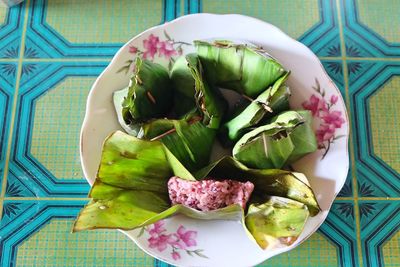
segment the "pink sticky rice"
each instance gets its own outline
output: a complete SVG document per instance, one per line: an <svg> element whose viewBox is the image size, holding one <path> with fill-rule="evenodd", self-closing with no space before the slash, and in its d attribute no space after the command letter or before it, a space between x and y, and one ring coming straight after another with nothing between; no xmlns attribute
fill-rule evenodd
<svg viewBox="0 0 400 267"><path fill-rule="evenodd" d="M248 181L244 183L231 180L226 180L218 181L210 179L199 181L187 181L176 176L169 178L168 185L169 196L173 205L178 204L182 204L188 207L203 211L209 211L225 207L234 204L240 204L244 209L254 189L254 184Z"/></svg>

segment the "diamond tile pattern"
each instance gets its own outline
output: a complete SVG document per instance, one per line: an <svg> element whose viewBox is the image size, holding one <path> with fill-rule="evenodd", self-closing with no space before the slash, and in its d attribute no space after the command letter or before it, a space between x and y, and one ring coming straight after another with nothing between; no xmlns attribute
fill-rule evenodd
<svg viewBox="0 0 400 267"><path fill-rule="evenodd" d="M340 89L348 105L352 136L350 143L351 166L346 183L333 205L328 218L315 235L291 252L275 257L259 266L400 266L399 250L400 192L400 108L400 34L398 30L400 2L395 0L307 0L303 1L193 0L110 1L26 0L20 5L7 9L0 6L0 213L0 266L169 266L147 255L120 233L112 230L87 232L71 235L69 231L73 220L84 204L89 187L81 174L78 149L79 129L83 118L86 97L93 82L124 42L149 27L169 21L181 15L201 12L220 13L239 13L256 17L277 26L312 49L321 59L323 66Z"/></svg>

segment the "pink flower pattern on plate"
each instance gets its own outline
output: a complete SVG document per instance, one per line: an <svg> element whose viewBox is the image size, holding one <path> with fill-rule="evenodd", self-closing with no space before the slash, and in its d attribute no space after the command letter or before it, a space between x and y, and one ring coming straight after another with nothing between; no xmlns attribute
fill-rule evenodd
<svg viewBox="0 0 400 267"><path fill-rule="evenodd" d="M310 98L309 101L307 101L303 103L303 107L308 110L310 110L313 116L319 116L320 112L323 111L327 111L326 103L324 99L321 99L317 97L317 96L313 94Z"/></svg>
<svg viewBox="0 0 400 267"><path fill-rule="evenodd" d="M149 247L157 250L161 252L165 251L169 246L171 249L171 257L176 261L181 259L181 253L184 252L191 256L196 256L207 258L203 253L203 249L196 249L194 250L188 249L197 246L196 237L197 239L197 231L188 230L182 225L179 226L176 232L172 233L167 233L164 220L161 220L147 227L144 227L139 235L140 236L146 231L149 235L148 240Z"/></svg>
<svg viewBox="0 0 400 267"><path fill-rule="evenodd" d="M178 229L177 231L177 235L178 239L182 241L184 245L183 247L185 248L186 247L196 246L197 245L196 241L197 233L196 231L184 231L186 230L184 226L181 225Z"/></svg>
<svg viewBox="0 0 400 267"><path fill-rule="evenodd" d="M145 50L142 55L143 59L148 59L152 60L154 59L154 55L157 53L159 42L159 37L157 37L152 34L150 34L150 35L147 39L143 40L143 46Z"/></svg>
<svg viewBox="0 0 400 267"><path fill-rule="evenodd" d="M164 58L168 60L168 68L171 69L173 64L175 61L175 56L182 55L183 51L182 46L191 44L184 42L174 40L164 31L165 40L163 40L158 36L151 34L145 39L142 42L142 48L134 45L129 46L128 52L135 57L126 61L124 66L121 67L118 71L118 73L123 71L127 73L133 70L132 64L134 67L135 58L138 57L152 61L154 61L156 57L160 58Z"/></svg>
<svg viewBox="0 0 400 267"><path fill-rule="evenodd" d="M312 88L319 94L317 95L313 93L308 101L303 102L302 106L306 109L311 111L313 117L317 118L320 122L319 126L316 131L316 136L318 144L318 148L324 151L322 159L326 156L330 148L332 143L336 140L344 136L341 135L336 135L336 131L341 128L344 123L346 122L341 111L331 110L336 105L339 98L337 95L331 95L328 103L324 98L325 96L325 91L321 88L318 80L316 78L316 86Z"/></svg>
<svg viewBox="0 0 400 267"><path fill-rule="evenodd" d="M157 46L158 50L158 55L159 57L163 56L167 59L169 60L172 56L178 55L178 52L174 49L173 42L171 41L162 41L164 42L159 42Z"/></svg>

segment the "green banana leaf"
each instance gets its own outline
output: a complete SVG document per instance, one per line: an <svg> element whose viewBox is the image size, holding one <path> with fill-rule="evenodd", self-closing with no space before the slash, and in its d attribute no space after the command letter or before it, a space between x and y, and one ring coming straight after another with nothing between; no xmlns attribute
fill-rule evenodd
<svg viewBox="0 0 400 267"><path fill-rule="evenodd" d="M290 133L290 137L292 141L295 146L293 151L291 155L288 160L288 164L296 161L306 154L316 151L318 147L314 132L312 126L312 115L310 111L305 110L301 110L296 112L301 115L305 119L304 124L298 126L294 128L294 130ZM271 122L281 121L281 119L279 115L273 118L272 118Z"/></svg>
<svg viewBox="0 0 400 267"><path fill-rule="evenodd" d="M285 82L289 74L289 72L276 81L273 86L269 88L262 93L255 99L241 112L237 116L225 123L221 129L222 132L226 134L222 136L232 142L236 142L245 132L249 131L249 128L257 125L260 121L271 117L279 112L289 109L289 101L290 92L288 87L283 84Z"/></svg>
<svg viewBox="0 0 400 267"><path fill-rule="evenodd" d="M230 41L220 40L212 42L200 41L194 41L197 52L204 67L206 78L209 83L223 88L235 90L239 93L251 97L255 97L264 91L287 72L284 68L263 49L254 46L242 44L236 44Z"/></svg>
<svg viewBox="0 0 400 267"><path fill-rule="evenodd" d="M271 197L264 203L259 205L251 204L249 207L245 220L247 228L261 248L265 249L279 245L290 245L295 242L303 230L309 214L307 207L302 203L282 197Z"/></svg>
<svg viewBox="0 0 400 267"><path fill-rule="evenodd" d="M218 89L214 87L209 85L207 81L203 77L203 68L198 56L195 54L188 54L185 58L187 62L189 68L195 81L195 99L197 107L203 114L203 123L208 127L214 129L218 129L228 105L226 101L223 97L221 93Z"/></svg>
<svg viewBox="0 0 400 267"><path fill-rule="evenodd" d="M124 119L123 116L122 109L123 103L125 99L128 94L129 89L128 87L121 90L113 92L113 100L114 106L117 116L118 121L122 128L129 134L135 136L139 138L143 135L141 125L140 123L133 123L127 124Z"/></svg>
<svg viewBox="0 0 400 267"><path fill-rule="evenodd" d="M143 124L142 125L143 139L151 140L152 139L156 138L161 135L165 134L165 133L174 129L174 121L176 120L164 119L156 119Z"/></svg>
<svg viewBox="0 0 400 267"><path fill-rule="evenodd" d="M167 193L167 182L172 173L169 163L165 155L163 143L157 142L153 142L139 139L119 131L117 131L107 137L103 145L103 150L100 164L97 176L97 180L113 186L121 187L139 190L145 190L157 192Z"/></svg>
<svg viewBox="0 0 400 267"><path fill-rule="evenodd" d="M173 103L173 91L172 86L167 69L159 64L146 60L144 60L138 57L135 61L135 67L128 93L123 102L122 107L122 115L126 124L135 124L139 122L143 122L153 118L164 116L171 110Z"/></svg>
<svg viewBox="0 0 400 267"><path fill-rule="evenodd" d="M174 103L173 110L177 118L182 118L185 114L189 113L194 109L196 109L195 92L195 81L189 68L185 56L180 56L175 62L172 68L170 75L173 84L174 90Z"/></svg>
<svg viewBox="0 0 400 267"><path fill-rule="evenodd" d="M294 111L289 111L279 114L271 123L257 128L243 135L235 145L233 149L233 156L247 166L253 168L265 169L266 168L281 168L286 165L291 163L309 153L314 152L317 148L315 135L312 130L311 123L312 118L307 111L298 112Z"/></svg>
<svg viewBox="0 0 400 267"><path fill-rule="evenodd" d="M240 162L231 157L226 156L196 172L194 175L198 180L206 179L208 177L213 177L213 179L231 179L243 182L249 181L253 183L255 187L250 200L251 203L261 203L265 202L266 198L270 196L278 196L288 198L302 203L306 205L312 216L315 216L321 210L316 199L313 191L309 185L306 177L300 173L274 169L250 169Z"/></svg>
<svg viewBox="0 0 400 267"><path fill-rule="evenodd" d="M130 230L146 226L178 213L197 219L208 220L240 220L248 233L250 238L255 240L261 247L266 248L278 243L289 245L301 232L310 210L311 215L318 213L319 208L312 191L306 183L305 175L298 174L280 170L252 170L230 157L223 158L197 173L197 179L208 177L228 178L245 181L252 181L255 185L254 197L250 201L249 210L245 218L243 209L238 204L212 211L203 212L180 205L175 205L171 207L168 199L167 180L173 175L178 175L183 179L192 180L196 179L161 142L142 140L118 131L108 137L105 141L98 175L89 195L92 200L82 209L73 226L73 232L93 229L106 228ZM270 193L282 197L270 197ZM143 166L138 169L134 167Z"/></svg>
<svg viewBox="0 0 400 267"><path fill-rule="evenodd" d="M189 171L194 171L203 167L209 163L211 153L216 134L216 130L207 127L200 121L172 120L158 120L144 126L144 137L153 140L155 139L160 140ZM153 124L153 128L149 126Z"/></svg>
<svg viewBox="0 0 400 267"><path fill-rule="evenodd" d="M124 130L131 135L147 140L158 139L169 148L172 153L184 164L187 169L191 171L200 169L209 163L211 152L215 138L216 130L204 126L199 120L199 114L196 112L189 112L184 119L179 120L161 119L156 119L150 120L145 123L126 124L122 117L121 109L119 109L124 91L118 91L114 93L114 103L120 123Z"/></svg>
<svg viewBox="0 0 400 267"><path fill-rule="evenodd" d="M91 229L107 228L134 229L148 225L177 213L181 213L196 219L207 219L240 220L243 216L243 210L240 205L231 205L222 209L208 212L203 212L180 205L175 205L171 207L167 190L167 182L172 175L179 175L182 179L195 180L192 175L160 141L148 141L136 138L118 131L108 137L104 142L102 156L97 177L88 196L93 199L82 209L73 227L74 232Z"/></svg>
<svg viewBox="0 0 400 267"><path fill-rule="evenodd" d="M206 212L199 211L182 205L175 205L171 207L167 194L162 194L149 191L115 187L101 182L96 182L93 186L89 196L93 199L82 209L73 227L73 232L94 229L103 229L105 228L130 230L145 226L179 213L195 219L212 220L239 220L243 218L243 209L238 205L231 205L222 209Z"/></svg>

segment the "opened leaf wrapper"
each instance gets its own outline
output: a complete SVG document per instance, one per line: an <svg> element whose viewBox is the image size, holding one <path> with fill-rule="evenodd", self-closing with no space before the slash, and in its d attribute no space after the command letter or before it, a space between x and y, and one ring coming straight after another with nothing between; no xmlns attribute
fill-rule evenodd
<svg viewBox="0 0 400 267"><path fill-rule="evenodd" d="M242 163L231 157L226 156L215 162L214 162L195 173L196 180L204 179L208 177L219 178L223 179L226 178L243 182L248 181L252 182L254 185L254 190L250 202L255 203L262 203L270 196L278 196L288 198L302 203L306 205L312 216L315 216L320 210L318 203L305 175L301 173L275 169L252 169L247 167Z"/></svg>
<svg viewBox="0 0 400 267"><path fill-rule="evenodd" d="M73 230L77 231L102 228L135 229L151 224L178 213L197 219L206 219L241 220L245 227L248 223L247 227L259 245L266 248L264 239L273 244L277 243L288 244L288 238L297 238L307 218L298 214L299 205L312 215L318 214L319 208L311 189L304 181L305 177L297 178L295 173L278 170L252 170L230 157L223 158L198 172L193 176L161 142L142 140L117 131L105 140L98 175L89 195L92 200L83 208L76 221ZM210 177L251 181L255 186L254 194L249 204L249 211L246 216L246 225L244 221L244 211L241 206L237 204L211 211L200 211L180 205L170 206L167 190L167 181L172 175L176 175L183 179L194 181ZM281 212L282 216L287 212L291 215L280 222L276 222L276 212L270 212L271 207L279 211L284 208L285 212ZM274 195L280 196L281 202L288 203L285 207L271 203L271 199L278 199ZM273 231L265 226L273 226ZM294 227L289 232L287 227ZM294 201L299 204L293 206Z"/></svg>

